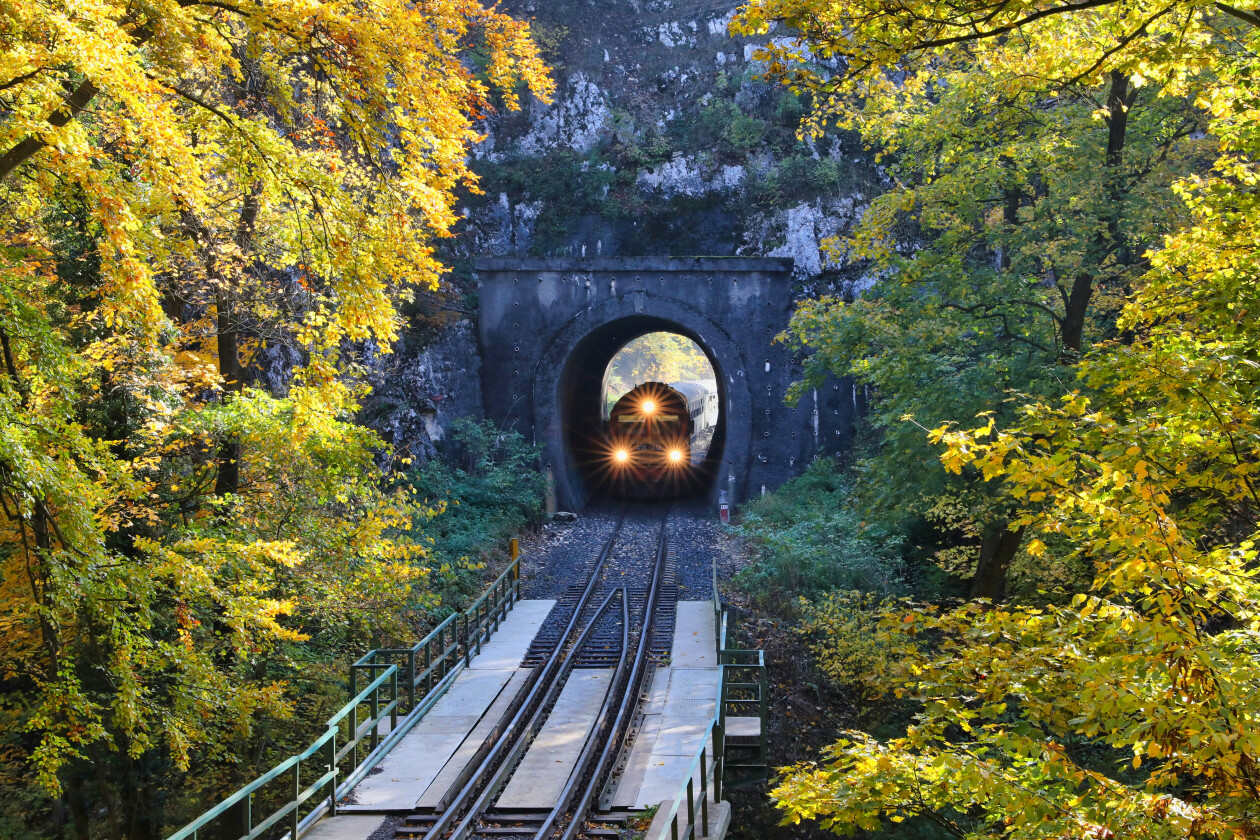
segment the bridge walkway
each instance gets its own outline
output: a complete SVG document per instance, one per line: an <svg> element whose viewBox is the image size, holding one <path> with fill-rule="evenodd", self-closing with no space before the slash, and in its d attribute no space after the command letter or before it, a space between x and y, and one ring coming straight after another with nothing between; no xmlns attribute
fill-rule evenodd
<svg viewBox="0 0 1260 840"><path fill-rule="evenodd" d="M679 601L669 666L657 666L643 711L641 723L619 782L607 805L617 809L641 809L655 806L674 795L687 780L687 773L696 753L709 734L710 724L715 714L721 673L718 664L712 601Z"/></svg>
<svg viewBox="0 0 1260 840"><path fill-rule="evenodd" d="M338 807L339 816L320 822L304 840L366 840L381 824L382 817L424 807L441 808L466 776L473 755L496 730L530 669L517 667L553 602L521 601L502 628L435 706L381 763L380 772L368 777ZM678 602L669 665L657 666L625 768L608 803L618 810L637 810L655 806L672 797L687 780L687 773L715 715L721 670L718 666L712 601ZM578 669L565 687L550 716L495 805L504 811L550 808L560 793L595 718L612 673L609 669Z"/></svg>
<svg viewBox="0 0 1260 840"><path fill-rule="evenodd" d="M419 807L443 807L446 797L464 781L476 754L485 743L497 735L504 715L526 683L531 669L519 667L531 641L556 602L551 600L523 600L517 603L499 628L429 712L412 728L381 762L376 771L355 787L338 805L338 814L351 815L408 813ZM360 831L361 819L342 823L356 826L354 837L367 836Z"/></svg>

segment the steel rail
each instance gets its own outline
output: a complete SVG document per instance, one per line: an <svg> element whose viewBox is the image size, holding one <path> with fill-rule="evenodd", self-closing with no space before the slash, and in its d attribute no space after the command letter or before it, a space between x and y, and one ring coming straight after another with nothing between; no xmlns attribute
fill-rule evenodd
<svg viewBox="0 0 1260 840"><path fill-rule="evenodd" d="M477 814L479 809L467 807L469 800L478 795L479 790L501 762L509 748L521 737L521 728L532 715L531 710L539 704L555 679L557 669L561 664L561 657L552 655L530 680L527 696L519 705L510 723L466 783L424 835L424 840L438 840L449 830L453 822L466 811ZM556 651L562 650L569 642L598 585L601 573L621 532L626 513L623 507L612 533L602 546L586 584L558 641ZM593 621L586 631L595 626Z"/></svg>
<svg viewBox="0 0 1260 840"><path fill-rule="evenodd" d="M658 537L655 562L631 671L620 691L610 690L596 726L591 729L580 757L555 807L535 835L535 840L545 840L554 830L557 822L563 815L569 818L561 836L563 840L572 840L585 823L592 803L606 776L610 762L622 743L629 720L637 705L651 645L656 613L668 550L667 528L668 511L662 522ZM610 727L606 722L613 697L621 699ZM586 783L577 802L570 807L576 788L585 777ZM602 741L603 747L593 765L587 770L595 746ZM613 689L617 688L618 680L614 677Z"/></svg>
<svg viewBox="0 0 1260 840"><path fill-rule="evenodd" d="M525 729L513 742L508 755L485 783L479 796L460 824L451 835L452 840L459 840L476 833L475 826L485 813L492 799L496 798L517 768L519 761L549 715L551 702L560 692L584 643L593 632L614 599L620 597L623 623L623 641L628 633L629 615L628 593L625 587L620 587L609 593L589 622L578 640L566 653L562 670L549 687L549 698L538 706ZM623 644L619 660L619 668L623 668L627 657L628 645ZM611 695L612 687L611 683L606 698Z"/></svg>

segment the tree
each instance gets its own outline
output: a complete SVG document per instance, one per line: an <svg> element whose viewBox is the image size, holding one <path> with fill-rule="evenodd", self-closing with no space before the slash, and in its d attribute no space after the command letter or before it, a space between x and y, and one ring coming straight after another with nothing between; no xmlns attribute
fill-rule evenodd
<svg viewBox="0 0 1260 840"><path fill-rule="evenodd" d="M0 213L0 495L3 583L5 771L36 780L25 817L83 837L94 823L117 836L156 837L162 830L161 787L227 731L247 731L254 717L286 709L285 685L259 661L282 643L401 634L408 611L426 603L420 542L403 531L423 506L386 486L380 440L352 419L363 390L356 382L356 347L388 351L401 327L397 305L439 281L433 241L450 233L456 189L473 183L465 164L478 117L497 104L515 108L521 83L545 98L551 87L525 25L471 0L288 3L275 0L69 3L39 0L0 7ZM293 366L276 395L251 384L259 352L286 348ZM461 57L475 46L489 58L480 73Z"/></svg>
<svg viewBox="0 0 1260 840"><path fill-rule="evenodd" d="M928 510L969 510L968 516L946 518L972 542L973 593L998 600L1006 596L1008 572L1023 538L1010 524L1008 507L989 486L921 467L933 458L919 430L905 421L967 420L986 408L1009 418L1008 393L1047 394L1062 390L1066 371L1095 340L1110 335L1122 297L1146 267L1141 255L1185 215L1169 188L1176 179L1207 165L1214 141L1203 137L1203 118L1189 99L1135 77L1119 62L1093 67L1090 63L1110 46L1101 21L1079 22L1054 16L1018 37L935 44L942 34L925 35L912 25L919 15L940 17L940 28L967 27L966 10L935 9L887 10L874 27L907 27L894 46L858 37L866 7L855 4L749 3L732 26L754 32L772 16L799 30L799 45L779 41L766 48L770 76L810 95L814 105L801 130L815 135L835 125L856 129L886 167L891 188L874 198L852 236L830 244L836 258L862 263L880 282L855 302L826 297L801 306L784 338L806 357L807 387L829 374L849 376L873 387L877 396L870 418L881 438L861 491L896 521L912 521Z"/></svg>
<svg viewBox="0 0 1260 840"><path fill-rule="evenodd" d="M819 818L838 833L923 816L957 837L993 833L1015 838L1251 836L1260 813L1260 778L1257 774L1256 630L1260 612L1255 570L1260 502L1255 479L1260 456L1260 331L1256 327L1260 273L1254 232L1260 219L1259 19L1249 7L1180 3L1157 7L1104 4L900 6L855 23L850 62L930 61L934 51L968 50L981 61L998 41L1026 44L1034 57L1047 53L1059 31L1081 32L1080 49L1062 52L1054 66L1061 75L1124 73L1167 97L1190 97L1203 111L1219 151L1213 165L1174 184L1189 219L1147 251L1112 338L1093 345L1075 372L1080 386L1063 395L1026 398L1008 421L989 416L973 429L946 422L929 433L947 470L994 482L1041 564L1081 560L1093 571L1087 591L1051 590L1012 607L891 605L884 610L882 637L893 649L887 674L874 676L883 689L919 703L903 736L882 740L858 731L844 733L819 764L793 767L774 794L790 819ZM844 5L852 23L860 8Z"/></svg>
<svg viewBox="0 0 1260 840"><path fill-rule="evenodd" d="M681 334L665 332L652 332L631 340L617 352L609 363L605 376L605 400L609 408L621 396L639 384L655 381L668 383L712 379L713 371L710 362L695 342Z"/></svg>

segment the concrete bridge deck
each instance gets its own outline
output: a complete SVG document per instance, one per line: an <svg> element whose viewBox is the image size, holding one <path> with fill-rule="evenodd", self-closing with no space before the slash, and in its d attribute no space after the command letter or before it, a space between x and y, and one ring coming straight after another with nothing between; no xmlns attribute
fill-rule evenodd
<svg viewBox="0 0 1260 840"><path fill-rule="evenodd" d="M554 605L554 600L522 600L515 605L497 631L433 707L365 779L338 806L339 813L407 813L419 807L441 807L453 789L457 789L478 749L497 733L503 715L526 684L530 669L519 668L527 648Z"/></svg>
<svg viewBox="0 0 1260 840"><path fill-rule="evenodd" d="M716 711L720 671L718 667L712 601L678 601L670 664L656 669L643 713L643 723L634 742L624 771L610 802L613 807L638 809L650 807L673 798L686 782L688 769L709 732L709 726Z"/></svg>
<svg viewBox="0 0 1260 840"><path fill-rule="evenodd" d="M496 807L505 810L524 810L552 807L559 799L578 759L584 744L595 722L612 681L613 669L576 669L571 673L546 721L497 800Z"/></svg>
<svg viewBox="0 0 1260 840"><path fill-rule="evenodd" d="M442 809L466 779L477 751L500 731L506 711L524 687L530 670L518 666L555 601L520 601L484 649L454 681L450 689L382 761L377 772L365 779L338 807L339 816L321 821L304 837L308 840L366 840L382 825L386 816L428 807ZM608 801L616 809L641 809L672 801L682 786L715 712L720 678L711 601L678 602L670 665L656 668L638 731L622 775ZM605 669L575 669L549 718L496 803L501 810L551 807L565 784L606 693L613 671ZM729 810L714 812L729 821Z"/></svg>

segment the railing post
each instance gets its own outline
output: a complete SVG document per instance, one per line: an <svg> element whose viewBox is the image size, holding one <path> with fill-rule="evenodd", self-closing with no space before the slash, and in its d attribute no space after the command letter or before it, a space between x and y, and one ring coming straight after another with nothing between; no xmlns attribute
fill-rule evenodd
<svg viewBox="0 0 1260 840"><path fill-rule="evenodd" d="M714 801L721 801L724 786L725 760L724 723L719 719L715 724L713 729L714 769Z"/></svg>
<svg viewBox="0 0 1260 840"><path fill-rule="evenodd" d="M469 621L467 613L462 614L463 622L463 642L465 666L470 666L471 662L471 642L469 634Z"/></svg>
<svg viewBox="0 0 1260 840"><path fill-rule="evenodd" d="M380 687L379 684L371 691L369 704L370 712L371 746L369 751L375 749L378 745L379 731L378 733L379 698ZM355 762L357 767L358 761Z"/></svg>
<svg viewBox="0 0 1260 840"><path fill-rule="evenodd" d="M330 816L337 816L337 810L336 792L337 788L337 774L336 741L337 729L333 726L329 743L328 769L332 774L329 784L329 803L328 807Z"/></svg>
<svg viewBox="0 0 1260 840"><path fill-rule="evenodd" d="M432 640L425 641L424 648L425 693L426 697L431 690L432 685L431 656L431 650Z"/></svg>
<svg viewBox="0 0 1260 840"><path fill-rule="evenodd" d="M706 838L708 835L709 812L708 803L708 787L707 774L706 751L702 746L700 758L702 833Z"/></svg>
<svg viewBox="0 0 1260 840"><path fill-rule="evenodd" d="M520 570L519 557L520 555L519 542L517 538L512 538L510 542L510 552L513 572L512 575L514 600L520 601Z"/></svg>
<svg viewBox="0 0 1260 840"><path fill-rule="evenodd" d="M399 703L398 669L396 667L392 673L391 682L392 691L391 704L391 732L397 728Z"/></svg>
<svg viewBox="0 0 1260 840"><path fill-rule="evenodd" d="M416 685L416 652L414 646L408 650L407 660L408 664L407 681L408 713L415 709L416 705L415 689Z"/></svg>
<svg viewBox="0 0 1260 840"><path fill-rule="evenodd" d="M767 751L768 684L768 680L764 660L764 653L762 653L759 671L759 703L760 725L759 750L759 762L764 765L768 762Z"/></svg>
<svg viewBox="0 0 1260 840"><path fill-rule="evenodd" d="M294 764L294 785L293 808L291 816L291 840L298 840L299 813L300 809L299 803L301 791L301 764L300 760Z"/></svg>
<svg viewBox="0 0 1260 840"><path fill-rule="evenodd" d="M695 837L695 818L694 795L694 779L689 777L687 784L687 799L688 821L691 831L691 835Z"/></svg>

